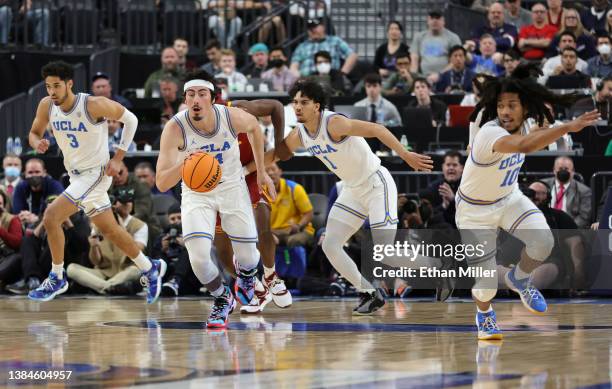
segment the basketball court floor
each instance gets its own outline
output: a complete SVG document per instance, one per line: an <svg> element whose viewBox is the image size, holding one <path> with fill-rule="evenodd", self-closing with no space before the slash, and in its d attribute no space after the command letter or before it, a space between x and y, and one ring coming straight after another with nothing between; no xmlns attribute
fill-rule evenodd
<svg viewBox="0 0 612 389"><path fill-rule="evenodd" d="M247 316L234 313L227 331L206 331L204 324L212 299L164 299L148 308L141 299L122 299L65 297L46 303L36 303L21 297L2 297L0 301L0 387L120 387L136 385L153 388L308 388L312 387L363 388L609 388L612 377L612 305L610 300L552 300L547 315L536 316L527 312L519 302L507 300L495 304L500 324L505 333L504 342L478 342L473 326L475 307L466 300L455 300L445 304L416 299L390 301L375 317L352 317L351 311L356 299L296 299L292 308L283 310L269 305L263 315ZM34 373L51 371L70 371L70 379L35 380ZM15 379L26 372L32 378Z"/></svg>

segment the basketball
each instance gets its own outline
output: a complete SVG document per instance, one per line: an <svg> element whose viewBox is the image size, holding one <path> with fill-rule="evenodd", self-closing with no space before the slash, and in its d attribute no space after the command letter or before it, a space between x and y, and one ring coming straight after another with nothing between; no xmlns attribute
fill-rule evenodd
<svg viewBox="0 0 612 389"><path fill-rule="evenodd" d="M222 174L218 160L211 155L203 152L199 152L191 155L184 160L182 171L182 178L184 183L191 189L197 192L204 193L213 190L221 180Z"/></svg>

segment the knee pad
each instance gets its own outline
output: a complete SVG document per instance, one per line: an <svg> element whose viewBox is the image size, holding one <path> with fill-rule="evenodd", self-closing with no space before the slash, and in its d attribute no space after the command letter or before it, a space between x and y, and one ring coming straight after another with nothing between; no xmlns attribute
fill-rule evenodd
<svg viewBox="0 0 612 389"><path fill-rule="evenodd" d="M497 290L498 289L489 289L479 288L475 285L473 289L472 288L472 293L473 297L479 301L484 302L492 301L496 294Z"/></svg>
<svg viewBox="0 0 612 389"><path fill-rule="evenodd" d="M526 253L531 259L542 262L548 258L554 246L554 238L552 232L548 229L543 230L530 230L530 234L534 234L528 242L526 242Z"/></svg>
<svg viewBox="0 0 612 389"><path fill-rule="evenodd" d="M255 243L241 243L233 242L232 246L237 263L242 270L249 270L254 269L258 265L260 258L260 254L257 248Z"/></svg>
<svg viewBox="0 0 612 389"><path fill-rule="evenodd" d="M195 239L190 239L185 242L188 252L193 271L200 282L205 285L213 281L219 274L218 270L214 263L211 260L211 241L206 238L193 238Z"/></svg>

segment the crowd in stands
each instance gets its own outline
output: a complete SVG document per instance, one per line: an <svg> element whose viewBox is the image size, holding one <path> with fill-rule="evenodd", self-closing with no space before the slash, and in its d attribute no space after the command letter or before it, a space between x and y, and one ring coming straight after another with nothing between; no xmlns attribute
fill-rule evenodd
<svg viewBox="0 0 612 389"><path fill-rule="evenodd" d="M573 113L597 108L608 121L612 96L612 10L606 0L593 0L591 8L563 8L561 0L533 4L530 9L521 8L521 0L491 3L485 0L463 5L485 10L481 25L475 26L471 35L463 38L446 28L443 11L434 9L427 13L427 28L413 35L411 43L404 40L404 26L395 20L387 24L387 40L378 46L368 72L355 72L360 56L340 37L330 33L327 19L314 17L307 21L307 37L290 53L283 47L270 45L271 36L283 36L285 26L282 19L273 19L259 34L260 41L251 46L242 65L231 44L244 23L220 1L202 1L203 6L218 10L208 21L217 39L211 39L205 47L206 63L198 65L188 58L189 41L178 37L172 46L161 49L159 69L149 75L143 87L145 96L158 98L162 125L180 110L183 77L188 70L200 67L215 76L224 100L233 92L248 91L252 80L261 82L260 91L286 92L299 77L313 77L326 86L330 96L366 95L354 104L365 109L365 120L393 127L407 125L405 113L412 109L430 110L433 128L449 122L449 108L436 94L463 94L462 106L475 106L479 99L478 80L509 75L520 62L540 63L544 74L537 80L552 89L580 90L587 95L575 103ZM23 169L18 155L7 154L3 160L4 176L0 182L0 290L23 295L37 286L52 265L42 219L47 205L65 189L60 177L49 177L42 159L30 158ZM150 255L166 259L170 266L164 281L164 294L171 296L200 293L201 288L191 268L180 229L180 187L162 194L156 187L154 166L143 161L132 172L123 164L110 190L115 217ZM313 225L313 213L328 214L319 204L312 204L307 188L283 177L282 167L274 165L267 168L280 197L271 205L271 228L277 243L277 268L281 277L298 278L306 274L319 276L334 294L351 294L351 286L337 276L321 249L323 225ZM95 230L84 215L77 214L65 221L67 271L75 290L107 294L135 294L140 290L137 269L121 252ZM575 171L572 158L559 156L551 167L550 178L528 183L523 190L545 214L551 228L575 230L589 228L597 210L591 209L591 190ZM398 199L400 227L410 229L455 229L455 195L463 174L464 156L455 150L446 153L440 167L442 175L418 195L401 193ZM562 283L575 290L585 286L585 242L578 233L557 237L558 247L536 277L538 285L543 288ZM132 103L113 91L108 74L96 73L91 80L91 94L108 97L130 108ZM358 233L347 243L347 250L359 265L363 235ZM122 124L109 120L109 149L113 150L121 136ZM268 145L273 145L273 129L269 118L259 118ZM8 1L0 1L0 44L4 38ZM399 96L415 96L404 106L396 106L390 99ZM571 138L549 147L553 150L571 150ZM343 186L339 182L327 196L329 207ZM408 284L388 286L390 293L402 295ZM155 214L156 204L166 203L166 214ZM559 120L571 119L571 115L559 112ZM605 155L612 156L612 141Z"/></svg>

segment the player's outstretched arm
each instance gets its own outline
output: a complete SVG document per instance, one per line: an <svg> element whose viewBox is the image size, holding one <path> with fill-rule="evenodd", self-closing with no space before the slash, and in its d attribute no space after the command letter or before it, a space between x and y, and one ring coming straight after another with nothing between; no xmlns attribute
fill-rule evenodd
<svg viewBox="0 0 612 389"><path fill-rule="evenodd" d="M270 99L259 99L251 101L241 100L235 101L231 104L236 107L244 109L247 112L257 117L267 116L270 115L274 129L275 148L280 160L288 160L292 155L284 149L278 147L284 137L284 130L285 126L284 119L284 106L279 101Z"/></svg>
<svg viewBox="0 0 612 389"><path fill-rule="evenodd" d="M381 125L374 123L349 119L341 115L335 115L330 118L328 125L328 130L331 136L337 141L341 140L344 136L359 136L367 138L377 138L384 144L399 155L409 166L418 171L431 171L433 164L431 157L407 151L404 147L388 129Z"/></svg>
<svg viewBox="0 0 612 389"><path fill-rule="evenodd" d="M600 115L597 109L583 114L577 118L569 122L557 127L543 129L531 130L529 134L525 135L516 134L504 136L496 141L493 145L492 151L502 153L530 153L544 148L564 135L570 132L578 132L587 127L595 125L600 118Z"/></svg>
<svg viewBox="0 0 612 389"><path fill-rule="evenodd" d="M179 148L184 148L183 136L179 127L174 120L170 120L166 124L161 135L160 150L157 161L156 170L156 186L161 192L165 192L175 186L181 180L181 171L184 160L179 160Z"/></svg>
<svg viewBox="0 0 612 389"><path fill-rule="evenodd" d="M285 153L291 157L293 156L293 152L302 146L302 144L298 134L298 129L294 128L286 138L282 140L278 146ZM280 160L279 156L279 152L275 149L271 149L264 153L264 165L268 166L277 161ZM256 171L256 166L253 161L248 164L244 166L245 172L247 175ZM288 158L284 160L288 160Z"/></svg>
<svg viewBox="0 0 612 389"><path fill-rule="evenodd" d="M50 104L52 104L50 97L45 97L40 102L37 109L35 117L32 124L28 138L29 143L33 150L34 150L38 153L42 154L46 152L49 146L49 141L43 138L46 130L49 124L49 114Z"/></svg>
<svg viewBox="0 0 612 389"><path fill-rule="evenodd" d="M134 114L120 104L110 99L100 96L88 98L86 108L90 116L95 120L103 120L107 119L116 120L123 123L123 129L121 139L117 146L115 154L107 166L105 175L114 176L120 171L120 163L123 159L125 154L133 140L138 124L138 119Z"/></svg>

